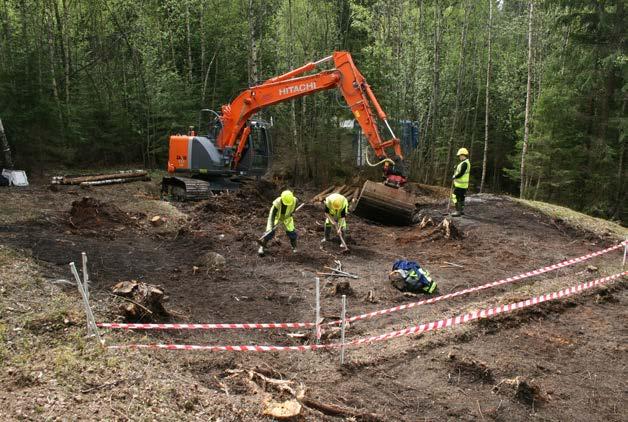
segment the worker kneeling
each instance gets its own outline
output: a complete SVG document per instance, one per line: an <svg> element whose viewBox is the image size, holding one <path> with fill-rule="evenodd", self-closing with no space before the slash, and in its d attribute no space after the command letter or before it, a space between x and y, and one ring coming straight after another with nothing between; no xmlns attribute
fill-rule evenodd
<svg viewBox="0 0 628 422"><path fill-rule="evenodd" d="M394 287L401 291L415 293L421 293L432 294L437 293L437 284L432 279L428 270L421 268L419 264L413 261L401 260L397 260L393 265L392 270L389 274L389 280Z"/></svg>
<svg viewBox="0 0 628 422"><path fill-rule="evenodd" d="M265 252L265 248L269 240L274 237L276 228L282 223L284 227L291 244L293 253L297 253L297 234L294 223L293 215L297 203L297 199L290 190L286 190L281 193L280 197L276 198L273 202L268 217L265 235L259 240L260 246L258 250L258 255L263 256Z"/></svg>
<svg viewBox="0 0 628 422"><path fill-rule="evenodd" d="M324 226L324 237L321 242L325 242L331 240L332 230L333 225L338 236L343 238L346 233L347 229L346 217L348 212L349 204L347 198L338 193L331 193L324 201L326 219Z"/></svg>

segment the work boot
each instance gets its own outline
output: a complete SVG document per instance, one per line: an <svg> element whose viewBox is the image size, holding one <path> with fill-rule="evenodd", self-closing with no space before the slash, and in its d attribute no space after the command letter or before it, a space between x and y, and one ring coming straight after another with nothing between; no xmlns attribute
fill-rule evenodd
<svg viewBox="0 0 628 422"><path fill-rule="evenodd" d="M293 254L297 253L297 240L295 239L290 239L290 241L292 248L292 252Z"/></svg>
<svg viewBox="0 0 628 422"><path fill-rule="evenodd" d="M452 217L458 217L462 215L461 203L459 202L458 201L455 205L456 211L449 215Z"/></svg>

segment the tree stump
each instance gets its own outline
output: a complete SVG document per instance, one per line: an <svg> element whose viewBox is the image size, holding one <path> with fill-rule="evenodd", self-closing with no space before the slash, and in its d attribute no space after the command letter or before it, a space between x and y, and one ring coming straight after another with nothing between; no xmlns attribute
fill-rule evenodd
<svg viewBox="0 0 628 422"><path fill-rule="evenodd" d="M151 320L157 320L169 316L168 311L164 308L163 303L167 298L162 289L156 286L134 280L120 282L112 287L114 295L124 298L125 302L120 306L119 310L124 318L128 321L133 322Z"/></svg>

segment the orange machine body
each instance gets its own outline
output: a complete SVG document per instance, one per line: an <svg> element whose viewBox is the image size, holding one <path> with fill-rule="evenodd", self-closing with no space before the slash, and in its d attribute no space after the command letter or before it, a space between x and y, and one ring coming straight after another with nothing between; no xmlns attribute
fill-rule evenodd
<svg viewBox="0 0 628 422"><path fill-rule="evenodd" d="M247 148L250 132L250 119L255 113L268 106L300 97L324 90L335 88L339 89L379 160L389 157L386 149L393 148L391 156L399 162L403 159L399 140L393 133L386 116L365 79L356 67L349 52L340 51L316 62L312 62L266 81L260 85L252 87L242 92L230 104L222 105L220 119L222 127L215 140L211 140L213 146L222 157L221 162L226 170L235 171ZM189 170L197 166L191 156L196 147L196 138L188 136L171 136L168 171ZM300 76L304 73L312 70L321 64L333 60L335 68L310 75ZM383 140L378 129L377 117L384 122L391 135L391 139Z"/></svg>
<svg viewBox="0 0 628 422"><path fill-rule="evenodd" d="M190 143L193 137L185 135L174 135L170 137L169 146L168 173L174 173L177 169L182 170L189 170L190 168L189 163Z"/></svg>

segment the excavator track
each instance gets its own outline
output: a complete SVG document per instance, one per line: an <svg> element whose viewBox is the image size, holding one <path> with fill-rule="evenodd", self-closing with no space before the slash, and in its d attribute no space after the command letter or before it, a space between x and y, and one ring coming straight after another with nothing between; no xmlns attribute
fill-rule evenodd
<svg viewBox="0 0 628 422"><path fill-rule="evenodd" d="M162 196L170 198L177 201L197 201L210 198L215 193L230 191L234 191L239 189L239 183L226 179L205 180L187 177L175 176L163 177L162 184Z"/></svg>

